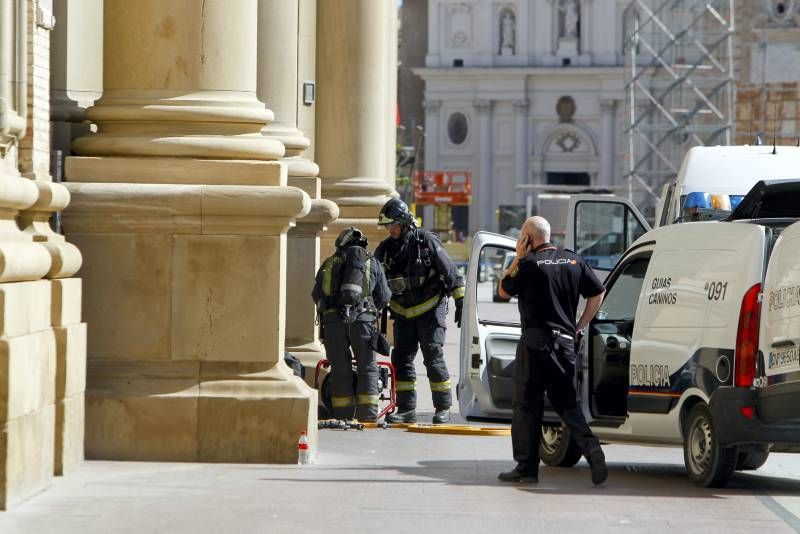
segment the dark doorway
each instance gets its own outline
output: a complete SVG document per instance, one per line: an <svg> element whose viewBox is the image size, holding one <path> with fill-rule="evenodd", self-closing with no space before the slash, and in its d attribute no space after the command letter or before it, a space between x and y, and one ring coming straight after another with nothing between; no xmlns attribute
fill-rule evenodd
<svg viewBox="0 0 800 534"><path fill-rule="evenodd" d="M573 172L549 172L546 174L547 184L551 185L587 186L591 185L589 173Z"/></svg>

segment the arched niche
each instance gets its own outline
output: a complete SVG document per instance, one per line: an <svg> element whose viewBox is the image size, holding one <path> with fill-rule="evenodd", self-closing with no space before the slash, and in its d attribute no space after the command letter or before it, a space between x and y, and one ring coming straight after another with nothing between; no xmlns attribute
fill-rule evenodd
<svg viewBox="0 0 800 534"><path fill-rule="evenodd" d="M583 124L574 123L558 123L551 126L544 132L543 141L538 152L540 161L541 183L556 186L560 185L589 187L595 183L600 167L600 159L597 140L593 132Z"/></svg>

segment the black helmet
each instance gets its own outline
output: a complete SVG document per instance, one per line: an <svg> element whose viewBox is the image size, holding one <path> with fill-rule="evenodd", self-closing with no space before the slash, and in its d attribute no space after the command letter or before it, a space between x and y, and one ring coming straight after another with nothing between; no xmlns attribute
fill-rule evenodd
<svg viewBox="0 0 800 534"><path fill-rule="evenodd" d="M378 220L378 225L386 225L396 223L407 226L414 226L416 221L406 204L401 200L396 198L392 198L385 203L380 212Z"/></svg>
<svg viewBox="0 0 800 534"><path fill-rule="evenodd" d="M358 229L351 226L340 233L335 242L335 247L338 249L342 249L351 246L357 245L366 248L367 246L367 237Z"/></svg>

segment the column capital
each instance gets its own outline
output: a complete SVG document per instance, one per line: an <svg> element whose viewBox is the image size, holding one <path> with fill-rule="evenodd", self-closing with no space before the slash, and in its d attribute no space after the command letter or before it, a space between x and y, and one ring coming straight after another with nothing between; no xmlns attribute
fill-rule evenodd
<svg viewBox="0 0 800 534"><path fill-rule="evenodd" d="M429 113L437 113L441 110L442 100L438 99L425 99L423 103L424 109Z"/></svg>
<svg viewBox="0 0 800 534"><path fill-rule="evenodd" d="M512 102L513 106L516 111L524 111L528 110L530 105L530 101L526 98L524 99L519 99L515 100Z"/></svg>
<svg viewBox="0 0 800 534"><path fill-rule="evenodd" d="M489 99L477 99L473 101L473 106L477 109L479 113L487 113L491 111L494 105L494 101Z"/></svg>

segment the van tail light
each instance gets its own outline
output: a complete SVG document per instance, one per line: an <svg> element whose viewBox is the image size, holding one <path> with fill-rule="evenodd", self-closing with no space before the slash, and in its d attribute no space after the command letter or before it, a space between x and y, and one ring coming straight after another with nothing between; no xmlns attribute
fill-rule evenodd
<svg viewBox="0 0 800 534"><path fill-rule="evenodd" d="M734 359L734 386L739 387L752 387L756 372L756 357L758 349L760 318L760 306L759 297L761 290L761 284L756 284L746 292L742 301L739 318Z"/></svg>

